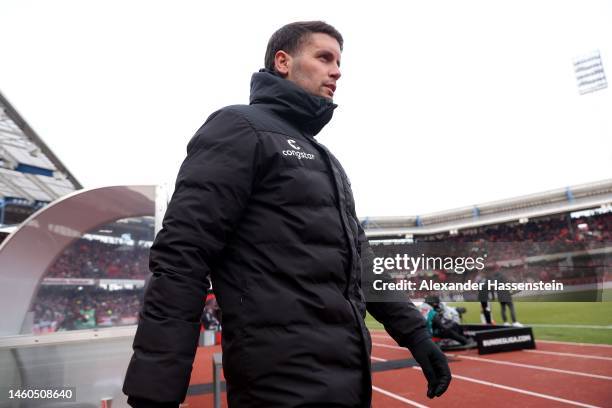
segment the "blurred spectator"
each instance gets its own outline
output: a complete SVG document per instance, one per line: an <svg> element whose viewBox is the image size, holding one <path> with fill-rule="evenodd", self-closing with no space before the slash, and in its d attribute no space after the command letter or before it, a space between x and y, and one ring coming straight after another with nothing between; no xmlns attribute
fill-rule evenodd
<svg viewBox="0 0 612 408"><path fill-rule="evenodd" d="M203 314L201 320L204 329L209 330L221 330L221 311L217 303L216 298L214 294L210 294L206 297L205 304Z"/></svg>
<svg viewBox="0 0 612 408"><path fill-rule="evenodd" d="M375 256L387 258L402 254L417 257L426 252L428 257L477 257L487 253L486 269L491 269L500 273L516 282L556 281L571 285L593 284L612 277L608 272L608 256L592 250L608 246L612 241L612 212L575 218L570 218L569 214L550 216L521 223L517 221L503 224L490 225L462 230L452 236L449 232L427 235L418 235L414 237L415 244L383 243L373 245ZM438 268L430 269L421 268L412 279L418 280L427 278L434 282L447 283L473 281L477 280L477 271L458 273ZM470 294L457 292L446 294L451 298L478 300L478 293ZM422 298L429 294L425 291L414 291L410 294L415 298ZM407 275L408 271L393 271L398 275Z"/></svg>
<svg viewBox="0 0 612 408"><path fill-rule="evenodd" d="M110 291L99 288L84 288L80 290L75 286L55 286L41 288L33 304L34 320L33 333L37 334L65 330L90 329L92 328L136 324L138 313L140 309L143 295L143 289Z"/></svg>
<svg viewBox="0 0 612 408"><path fill-rule="evenodd" d="M53 264L48 269L45 277L54 278L96 278L127 279L143 279L148 273L148 264L149 248L138 246L134 246L111 244L93 240L79 239L66 248Z"/></svg>

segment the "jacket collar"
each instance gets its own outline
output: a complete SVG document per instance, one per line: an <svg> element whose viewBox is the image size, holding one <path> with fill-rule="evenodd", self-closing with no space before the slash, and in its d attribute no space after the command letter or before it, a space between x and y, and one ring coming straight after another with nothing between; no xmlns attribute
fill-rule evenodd
<svg viewBox="0 0 612 408"><path fill-rule="evenodd" d="M293 123L310 136L315 136L332 119L333 111L338 105L323 97L312 95L294 83L267 69L263 69L252 75L251 86L250 105L261 104Z"/></svg>

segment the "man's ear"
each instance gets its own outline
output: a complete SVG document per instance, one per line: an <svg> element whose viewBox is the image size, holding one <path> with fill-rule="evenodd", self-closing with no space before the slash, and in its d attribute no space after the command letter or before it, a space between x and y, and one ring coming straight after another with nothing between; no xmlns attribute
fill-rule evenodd
<svg viewBox="0 0 612 408"><path fill-rule="evenodd" d="M289 71L292 61L292 57L284 51L280 50L276 52L274 61L275 67L275 71L282 75L281 76L285 77L288 75Z"/></svg>

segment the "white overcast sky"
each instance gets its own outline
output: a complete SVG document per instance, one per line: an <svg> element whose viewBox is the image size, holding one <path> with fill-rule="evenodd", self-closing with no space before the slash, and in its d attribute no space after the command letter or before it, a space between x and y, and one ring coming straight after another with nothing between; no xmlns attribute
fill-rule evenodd
<svg viewBox="0 0 612 408"><path fill-rule="evenodd" d="M352 2L312 1L61 1L0 0L0 90L85 187L121 184L172 184L185 153L186 143L209 114L227 104L248 103L250 75L262 67L267 38L283 24L298 20L322 19L335 26L345 38L341 77L335 99L339 106L332 121L317 138L338 156L352 181L359 216L416 215L549 190L612 177L612 89L579 96L572 63L575 58L599 49L609 82L612 78L612 1L445 1L411 2L389 1Z"/></svg>

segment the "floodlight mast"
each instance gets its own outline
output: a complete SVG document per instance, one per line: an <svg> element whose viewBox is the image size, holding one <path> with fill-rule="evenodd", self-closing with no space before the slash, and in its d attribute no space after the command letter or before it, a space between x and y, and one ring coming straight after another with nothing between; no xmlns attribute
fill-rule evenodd
<svg viewBox="0 0 612 408"><path fill-rule="evenodd" d="M574 59L574 69L578 87L579 94L583 95L607 88L607 81L604 70L600 52L597 50L581 57Z"/></svg>

